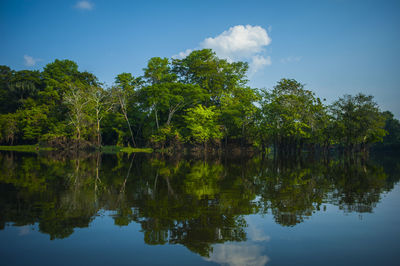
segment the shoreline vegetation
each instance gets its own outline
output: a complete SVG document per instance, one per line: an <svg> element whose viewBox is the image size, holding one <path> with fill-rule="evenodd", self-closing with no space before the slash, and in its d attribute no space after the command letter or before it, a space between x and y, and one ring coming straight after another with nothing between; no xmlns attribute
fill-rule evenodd
<svg viewBox="0 0 400 266"><path fill-rule="evenodd" d="M99 149L96 149L99 151L106 154L112 154L121 152L130 154L131 153L152 153L154 149L148 148L134 148L128 147L108 146L103 146ZM55 148L36 145L15 145L13 146L0 146L0 151L9 151L30 152L53 151L58 151Z"/></svg>
<svg viewBox="0 0 400 266"><path fill-rule="evenodd" d="M156 151L171 154L188 150L198 152L209 152L239 150L248 150L285 156L299 156L303 151L329 153L332 148L350 154L360 152L366 154L371 147L400 149L400 123L390 111L382 111L371 95L359 94L342 96L331 104L327 104L303 84L293 79L283 78L271 89L249 87L247 78L248 64L244 62L232 62L218 58L211 49L194 50L183 59L152 57L148 62L142 75L135 77L130 73L117 74L113 86L105 86L93 73L78 70L78 64L69 60L57 60L46 65L42 70L27 70L15 71L6 66L0 66L0 144L3 150L37 151L49 149L66 151L87 150L99 150L112 153L121 152L127 153Z"/></svg>
<svg viewBox="0 0 400 266"><path fill-rule="evenodd" d="M0 146L0 151L14 151L27 152L31 152L48 151L53 151L54 149L55 148L48 147L44 147L36 145L14 145L12 146Z"/></svg>
<svg viewBox="0 0 400 266"><path fill-rule="evenodd" d="M131 153L153 153L153 149L151 148L137 148L127 147L109 146L102 146L99 150L103 153L109 154L121 152L130 154Z"/></svg>

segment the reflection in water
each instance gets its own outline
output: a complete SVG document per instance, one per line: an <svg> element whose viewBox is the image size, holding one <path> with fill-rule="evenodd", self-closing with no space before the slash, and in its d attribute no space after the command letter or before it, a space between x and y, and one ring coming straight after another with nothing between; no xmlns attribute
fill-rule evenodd
<svg viewBox="0 0 400 266"><path fill-rule="evenodd" d="M226 243L224 244L218 244L214 246L212 254L207 260L225 265L236 266L244 265L255 266L263 266L268 262L269 258L265 255L262 255L264 251L261 245L242 243Z"/></svg>
<svg viewBox="0 0 400 266"><path fill-rule="evenodd" d="M27 235L30 234L31 231L29 226L21 226L20 228L19 226L19 231L18 235L21 236Z"/></svg>
<svg viewBox="0 0 400 266"><path fill-rule="evenodd" d="M270 236L266 235L264 231L258 226L253 222L251 220L247 220L248 224L249 228L248 226L247 234L249 239L254 242L267 242L270 240Z"/></svg>
<svg viewBox="0 0 400 266"><path fill-rule="evenodd" d="M212 162L190 159L163 160L155 157L140 155L127 157L122 155L115 156L95 154L72 158L65 157L60 159L50 156L40 156L8 152L0 154L0 230L10 223L21 227L20 235L29 233L28 225L38 224L39 231L49 235L51 239L69 237L78 228L88 227L100 210L112 211L115 225L126 226L132 222L140 224L145 242L150 245L167 244L181 244L210 261L232 265L265 265L268 260L258 242L270 239L254 226L249 227L245 217L250 214L272 214L276 222L283 226L294 226L302 222L316 212L324 210L324 204L328 203L336 205L345 212L372 212L383 192L391 190L399 178L399 165L396 160L377 163L370 161L349 162L345 160L317 161L287 161L267 160L260 157L249 159L217 159ZM249 239L252 241L243 246L240 242Z"/></svg>

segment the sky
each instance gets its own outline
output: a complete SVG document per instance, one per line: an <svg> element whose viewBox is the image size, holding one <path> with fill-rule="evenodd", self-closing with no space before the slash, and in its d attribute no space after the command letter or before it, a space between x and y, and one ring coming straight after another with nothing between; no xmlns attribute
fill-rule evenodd
<svg viewBox="0 0 400 266"><path fill-rule="evenodd" d="M353 0L241 1L206 0L198 1L117 1L102 1L98 0L78 1L0 0L0 65L6 65L16 70L39 70L56 59L70 59L77 63L80 70L94 73L101 82L111 85L116 75L125 71L140 77L150 57L183 57L194 49L212 48L219 57L234 61L240 60L248 62L250 67L248 74L249 86L270 89L282 78L292 78L302 83L328 104L346 94L372 94L382 110L390 110L399 119L400 112L400 0Z"/></svg>

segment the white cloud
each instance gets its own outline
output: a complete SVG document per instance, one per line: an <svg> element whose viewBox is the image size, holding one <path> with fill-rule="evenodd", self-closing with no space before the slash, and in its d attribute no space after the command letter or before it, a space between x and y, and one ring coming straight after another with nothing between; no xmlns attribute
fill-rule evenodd
<svg viewBox="0 0 400 266"><path fill-rule="evenodd" d="M301 61L302 57L300 56L288 56L290 57L283 58L279 61L284 64L293 62L297 62Z"/></svg>
<svg viewBox="0 0 400 266"><path fill-rule="evenodd" d="M199 44L200 48L209 48L216 52L218 57L226 59L231 62L234 61L246 61L250 63L250 73L253 73L265 66L271 65L271 60L270 56L265 56L265 48L271 43L271 39L265 29L260 26L242 25L237 25L232 27L215 37L208 37ZM184 57L193 50L189 49L184 52L179 53L176 57Z"/></svg>
<svg viewBox="0 0 400 266"><path fill-rule="evenodd" d="M185 51L181 52L176 55L173 55L172 58L180 58L180 59L184 58L190 54L193 50L191 49L186 49Z"/></svg>
<svg viewBox="0 0 400 266"><path fill-rule="evenodd" d="M228 60L246 59L250 58L256 54L263 52L264 47L270 44L271 40L267 33L265 29L259 26L244 25L237 25L222 33L214 38L207 38L200 44L204 48L210 48L214 50L219 57L230 59Z"/></svg>
<svg viewBox="0 0 400 266"><path fill-rule="evenodd" d="M250 63L250 73L252 74L256 72L265 66L268 66L272 64L271 57L269 56L265 57L261 55L254 55Z"/></svg>
<svg viewBox="0 0 400 266"><path fill-rule="evenodd" d="M75 8L82 10L92 10L94 6L94 4L88 1L78 1L75 6Z"/></svg>
<svg viewBox="0 0 400 266"><path fill-rule="evenodd" d="M270 259L265 255L263 255L263 248L259 245L244 243L227 243L223 244L217 244L213 246L213 251L209 258L205 260L210 261L225 265L236 266L242 265L257 266L264 266Z"/></svg>
<svg viewBox="0 0 400 266"><path fill-rule="evenodd" d="M27 66L34 66L38 60L39 61L41 60L36 59L31 56L27 55L24 55L24 59L26 67Z"/></svg>

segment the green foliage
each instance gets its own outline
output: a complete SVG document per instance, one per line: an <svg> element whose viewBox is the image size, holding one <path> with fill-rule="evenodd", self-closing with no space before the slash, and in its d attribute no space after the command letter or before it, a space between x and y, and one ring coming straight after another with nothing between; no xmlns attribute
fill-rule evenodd
<svg viewBox="0 0 400 266"><path fill-rule="evenodd" d="M25 109L18 110L16 114L18 118L18 126L22 135L22 139L32 142L37 142L41 135L45 133L49 127L47 114L49 113L48 107L44 105L40 106L33 106L29 108Z"/></svg>
<svg viewBox="0 0 400 266"><path fill-rule="evenodd" d="M50 147L43 147L36 145L17 145L15 146L0 146L0 150L7 151L13 151L30 152L34 152L43 151L47 151L54 150Z"/></svg>
<svg viewBox="0 0 400 266"><path fill-rule="evenodd" d="M326 144L325 137L326 131L329 127L329 117L327 116L326 109L319 98L317 98L313 92L304 88L304 85L292 79L281 79L271 92L265 90L261 91L262 95L261 101L259 102L260 108L256 114L257 118L256 129L263 147L272 143L275 149L286 154L292 154L301 150L305 143L320 144Z"/></svg>
<svg viewBox="0 0 400 266"><path fill-rule="evenodd" d="M240 138L245 139L251 131L252 127L254 127L255 119L255 115L257 111L255 104L260 98L259 94L253 89L249 87L237 87L230 93L221 98L221 122L224 124L225 134L233 138Z"/></svg>
<svg viewBox="0 0 400 266"><path fill-rule="evenodd" d="M373 96L367 96L361 93L354 96L346 95L335 102L331 107L331 111L335 121L336 135L339 141L340 142L345 144L348 148L353 149L353 146L363 144L363 145L381 141L386 134L384 129L385 121L385 117L379 110L378 106L373 100Z"/></svg>
<svg viewBox="0 0 400 266"><path fill-rule="evenodd" d="M121 148L120 151L126 153L130 154L131 153L152 153L153 151L153 149L149 148L139 148L123 147L125 148Z"/></svg>
<svg viewBox="0 0 400 266"><path fill-rule="evenodd" d="M211 49L204 49L191 52L188 56L182 59L174 59L172 63L173 64L172 71L177 74L180 81L189 84L195 84L206 90L206 92L210 95L210 99L206 103L206 105L213 104L218 106L222 97L226 94L229 94L235 87L243 86L247 83L246 74L248 67L247 63L239 62L230 63L224 59L219 59Z"/></svg>
<svg viewBox="0 0 400 266"><path fill-rule="evenodd" d="M119 110L123 115L128 127L131 139L131 144L136 147L136 144L130 120L131 114L130 110L135 103L136 99L136 95L135 88L141 84L141 78L135 78L129 73L122 73L117 76L115 80L116 86L112 87L111 94L114 102L119 108Z"/></svg>
<svg viewBox="0 0 400 266"><path fill-rule="evenodd" d="M269 109L270 120L274 125L274 130L279 136L286 137L293 136L296 138L304 138L306 139L311 137L311 133L315 125L315 118L316 110L320 104L320 100L313 95L315 94L308 90L305 90L303 85L294 80L282 79L274 88L270 95L267 96L270 104Z"/></svg>
<svg viewBox="0 0 400 266"><path fill-rule="evenodd" d="M0 143L9 145L39 143L63 143L67 146L76 142L89 143L93 146L112 145L137 147L151 145L157 149L179 150L184 144L195 145L206 145L210 143L215 147L220 146L223 137L225 145L239 145L243 147L256 147L264 151L272 146L286 154L293 154L306 147L322 147L327 150L334 145L346 146L351 150L366 149L368 145L382 140L390 145L398 143L398 121L388 113L382 114L371 96L360 95L343 97L330 106L325 106L317 96L294 79L281 79L272 90L259 90L247 86L247 76L248 64L244 62L232 62L220 58L210 49L195 50L183 59L172 59L156 57L150 58L141 76L135 77L130 73L117 74L113 87L105 88L92 73L79 71L77 63L70 60L57 60L46 65L42 71L15 71L6 66L0 66Z"/></svg>
<svg viewBox="0 0 400 266"><path fill-rule="evenodd" d="M161 83L172 82L176 81L177 77L175 73L171 73L171 69L169 61L167 58L153 57L148 61L147 68L144 68L144 78L146 79L147 83L152 85Z"/></svg>
<svg viewBox="0 0 400 266"><path fill-rule="evenodd" d="M152 111L156 120L157 130L162 124L168 125L170 124L174 115L184 108L192 107L196 103L200 102L206 98L203 90L197 85L178 83L162 83L160 84L156 84L144 87L140 90L142 102L146 105L142 105L151 113Z"/></svg>
<svg viewBox="0 0 400 266"><path fill-rule="evenodd" d="M214 111L215 109L213 106L208 108L201 105L191 108L187 109L187 112L184 118L187 125L187 127L190 132L189 137L195 142L202 143L206 144L208 141L213 140L217 141L222 138L223 134L221 127L217 123L218 113Z"/></svg>
<svg viewBox="0 0 400 266"><path fill-rule="evenodd" d="M158 130L156 134L151 135L150 140L150 141L154 147L160 149L164 149L166 145L167 146L173 146L181 144L183 141L183 139L179 132L175 129L170 126L171 125L167 125L162 127Z"/></svg>
<svg viewBox="0 0 400 266"><path fill-rule="evenodd" d="M400 148L400 123L398 119L394 118L394 116L391 112L387 111L386 111L381 114L384 116L385 120L385 124L384 129L387 133L383 138L383 146L387 147Z"/></svg>
<svg viewBox="0 0 400 266"><path fill-rule="evenodd" d="M17 122L18 120L16 114L1 114L0 117L0 142L3 143L13 145L15 140L16 140L19 133L19 129L17 126Z"/></svg>

